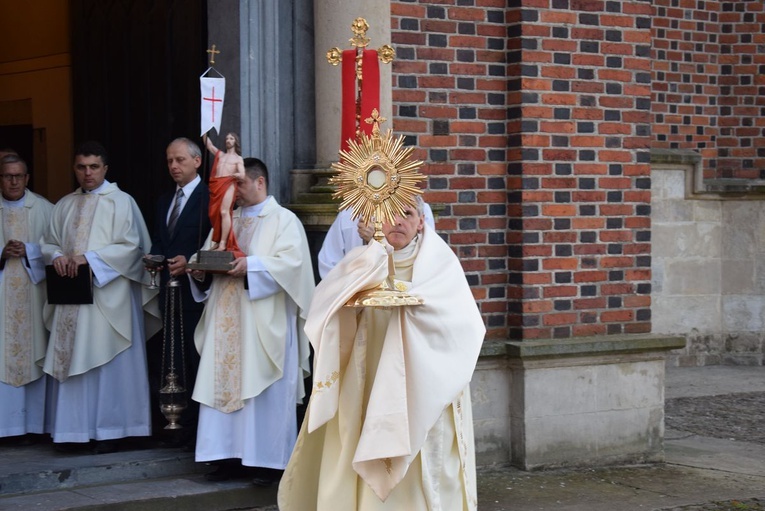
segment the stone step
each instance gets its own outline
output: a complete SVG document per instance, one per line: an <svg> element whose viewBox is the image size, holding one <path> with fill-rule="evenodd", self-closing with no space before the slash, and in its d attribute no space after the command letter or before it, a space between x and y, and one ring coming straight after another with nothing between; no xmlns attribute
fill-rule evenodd
<svg viewBox="0 0 765 511"><path fill-rule="evenodd" d="M0 496L0 508L4 511L113 511L117 509L121 511L230 511L235 510L268 511L277 511L276 500L277 485L263 489L253 486L249 480L239 480L213 483L205 480L203 474L194 475L89 486L82 486L69 489L8 496Z"/></svg>
<svg viewBox="0 0 765 511"><path fill-rule="evenodd" d="M55 451L49 442L28 446L0 445L0 508L4 511L24 511L32 509L40 511L113 510L137 511L192 510L227 511L235 509L276 510L276 487L260 488L253 486L249 479L244 479L213 483L205 480L204 474L213 468L205 463L195 463L193 453L171 448L159 448L151 444L135 445L111 454L93 455L87 450L63 453Z"/></svg>
<svg viewBox="0 0 765 511"><path fill-rule="evenodd" d="M3 446L0 450L3 460L0 470L0 493L4 495L74 488L80 486L122 482L153 478L199 473L210 469L203 464L195 464L193 453L167 448L143 448L124 450L109 454L93 455L87 450L63 453L56 451L50 443L16 447Z"/></svg>

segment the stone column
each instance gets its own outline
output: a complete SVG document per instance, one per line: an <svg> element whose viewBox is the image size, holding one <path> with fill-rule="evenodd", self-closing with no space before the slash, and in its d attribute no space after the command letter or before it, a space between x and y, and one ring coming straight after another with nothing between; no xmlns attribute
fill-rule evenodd
<svg viewBox="0 0 765 511"><path fill-rule="evenodd" d="M351 27L353 20L359 17L365 18L371 27L366 35L370 38L369 49L376 49L385 44L391 44L390 13L390 2L386 0L316 0L314 7L316 86L316 116L317 168L328 168L332 162L337 161L337 156L340 145L341 99L341 66L331 66L326 59L326 52L334 46L343 50L352 48L348 40L352 37ZM391 64L380 64L381 75L381 115L392 120ZM391 127L390 121L383 127Z"/></svg>

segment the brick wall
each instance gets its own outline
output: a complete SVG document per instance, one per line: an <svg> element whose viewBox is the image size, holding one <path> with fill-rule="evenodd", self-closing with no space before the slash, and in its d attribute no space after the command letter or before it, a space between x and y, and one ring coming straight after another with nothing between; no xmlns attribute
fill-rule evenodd
<svg viewBox="0 0 765 511"><path fill-rule="evenodd" d="M654 148L697 150L703 156L704 178L746 178L765 179L765 6L761 0L739 0L731 2L696 0L654 0L653 5L653 46L654 74L652 87Z"/></svg>
<svg viewBox="0 0 765 511"><path fill-rule="evenodd" d="M431 1L391 1L392 43L396 50L396 59L393 63L393 128L397 134L407 135L407 144L419 147L414 156L426 162L422 171L429 176L425 198L429 203L445 205L438 215L437 229L459 256L488 328L488 337L507 337L506 284L507 280L506 209L507 138L506 123L505 0L435 0Z"/></svg>
<svg viewBox="0 0 765 511"><path fill-rule="evenodd" d="M637 0L413 0L392 2L392 40L398 55L393 67L394 128L420 149L416 156L428 162L423 171L429 175L427 201L445 204L436 227L459 255L492 336L519 339L565 338L589 335L650 332L650 304L650 148L696 149L702 153L709 177L765 177L765 60L765 10L761 1Z"/></svg>

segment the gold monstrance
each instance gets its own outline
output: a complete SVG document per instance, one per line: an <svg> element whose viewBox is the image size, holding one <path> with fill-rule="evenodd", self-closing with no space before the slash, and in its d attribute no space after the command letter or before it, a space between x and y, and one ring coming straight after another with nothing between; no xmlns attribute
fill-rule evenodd
<svg viewBox="0 0 765 511"><path fill-rule="evenodd" d="M373 221L375 230L373 242L381 243L384 237L382 230L383 222L394 224L396 216L403 216L405 207L415 207L415 197L423 192L416 184L426 178L417 171L423 162L410 159L414 147L403 147L404 136L394 138L390 129L382 136L378 125L385 121L375 108L366 122L373 125L371 137L361 133L356 141L350 139L348 151L339 151L340 161L331 165L339 174L329 179L338 188L333 197L342 199L339 210L351 208L352 219L360 218L367 224ZM389 255L389 274L387 279L376 288L359 293L346 303L346 307L390 307L423 304L422 298L393 289L393 255Z"/></svg>
<svg viewBox="0 0 765 511"><path fill-rule="evenodd" d="M423 192L415 185L426 178L416 171L423 162L410 160L410 156L414 149L403 147L403 135L394 140L391 130L382 136L378 125L385 121L375 107L365 122L372 125L371 136L363 132L361 128L363 86L366 82L363 63L365 49L371 40L365 35L370 26L364 18L359 17L354 20L351 26L353 36L349 41L355 49L353 53L356 86L354 119L355 129L355 140L347 136L347 149L339 151L340 161L331 165L339 174L329 180L338 187L333 197L342 199L339 210L352 208L352 219L360 218L367 224L373 222L375 227L374 242L381 243L384 237L382 230L383 222L394 223L396 215L403 215L406 206L414 206L414 197ZM389 277L375 289L362 292L345 304L350 307L386 307L423 304L422 299L394 289L393 284L394 269L392 256L389 256ZM376 51L378 60L388 64L394 59L395 51L390 45L383 45ZM326 53L329 64L337 65L342 61L343 52L335 46ZM373 78L370 83L378 83Z"/></svg>

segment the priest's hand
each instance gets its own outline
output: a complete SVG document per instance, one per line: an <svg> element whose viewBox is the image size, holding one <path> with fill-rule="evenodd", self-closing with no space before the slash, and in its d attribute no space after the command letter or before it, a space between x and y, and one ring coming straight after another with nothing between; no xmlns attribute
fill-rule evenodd
<svg viewBox="0 0 765 511"><path fill-rule="evenodd" d="M167 266L171 277L177 277L185 273L186 273L186 267L188 262L185 256L181 255L178 255L174 257L167 260L168 265ZM204 276L201 277L204 278Z"/></svg>
<svg viewBox="0 0 765 511"><path fill-rule="evenodd" d="M240 257L231 263L232 269L227 272L229 276L236 277L242 277L246 276L247 272L247 257Z"/></svg>
<svg viewBox="0 0 765 511"><path fill-rule="evenodd" d="M357 229L359 237L363 240L364 244L367 244L372 238L374 234L374 226L365 224L360 219L357 225Z"/></svg>
<svg viewBox="0 0 765 511"><path fill-rule="evenodd" d="M53 260L53 266L59 276L66 276L72 278L76 277L78 272L78 268L80 265L87 264L87 260L83 255L71 256L73 257L61 256Z"/></svg>
<svg viewBox="0 0 765 511"><path fill-rule="evenodd" d="M11 258L18 258L26 256L26 250L25 245L23 242L16 240L10 240L3 249L1 258L4 260Z"/></svg>
<svg viewBox="0 0 765 511"><path fill-rule="evenodd" d="M201 270L196 270L186 269L186 272L190 274L195 280L199 282L203 282L205 280L206 276L206 275L205 271Z"/></svg>

